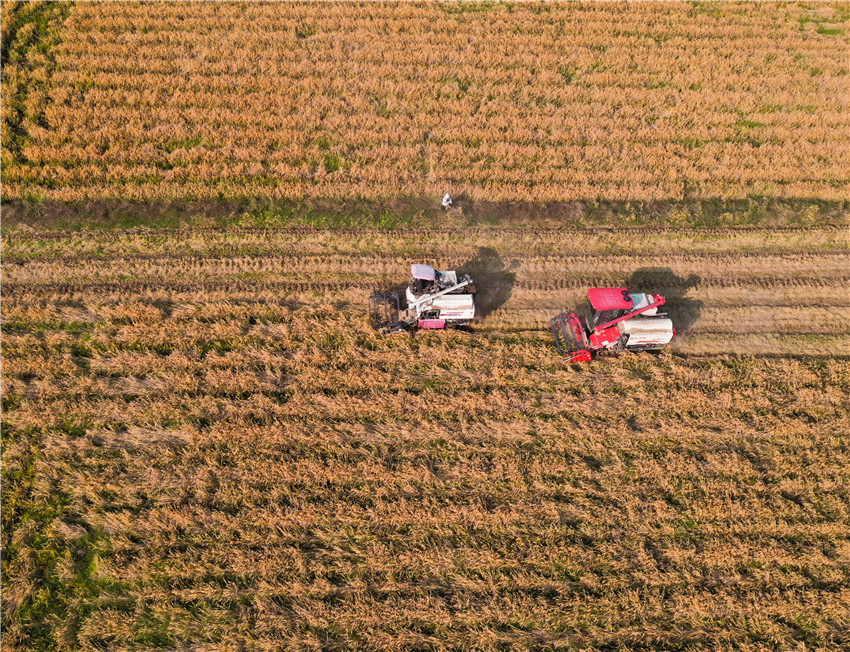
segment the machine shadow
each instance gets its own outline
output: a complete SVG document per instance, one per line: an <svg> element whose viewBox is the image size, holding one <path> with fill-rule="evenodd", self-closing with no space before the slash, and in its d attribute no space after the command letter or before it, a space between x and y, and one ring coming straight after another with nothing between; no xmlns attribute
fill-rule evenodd
<svg viewBox="0 0 850 652"><path fill-rule="evenodd" d="M476 257L466 262L457 269L459 274L469 273L475 282L477 291L475 296L476 314L477 318L485 318L490 314L504 305L512 295L516 274L510 271L496 250L486 247L479 247Z"/></svg>
<svg viewBox="0 0 850 652"><path fill-rule="evenodd" d="M674 327L679 334L685 333L699 317L704 303L698 300L685 297L688 290L698 285L702 279L697 275L691 275L687 278L679 277L672 269L665 267L646 267L636 270L626 282L626 287L632 292L662 294L666 299L666 304L658 310L668 313Z"/></svg>

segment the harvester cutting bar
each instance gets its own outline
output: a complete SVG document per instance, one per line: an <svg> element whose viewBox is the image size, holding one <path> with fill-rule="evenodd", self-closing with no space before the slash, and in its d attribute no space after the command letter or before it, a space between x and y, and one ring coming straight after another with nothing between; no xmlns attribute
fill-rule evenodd
<svg viewBox="0 0 850 652"><path fill-rule="evenodd" d="M590 353L589 349L590 345L583 326L578 316L573 313L563 313L550 320L550 327L553 333L559 353L571 361L589 359Z"/></svg>
<svg viewBox="0 0 850 652"><path fill-rule="evenodd" d="M398 295L393 292L377 292L369 297L369 310L372 326L377 330L387 332L402 330L406 328L408 324L399 320L399 314L400 308Z"/></svg>

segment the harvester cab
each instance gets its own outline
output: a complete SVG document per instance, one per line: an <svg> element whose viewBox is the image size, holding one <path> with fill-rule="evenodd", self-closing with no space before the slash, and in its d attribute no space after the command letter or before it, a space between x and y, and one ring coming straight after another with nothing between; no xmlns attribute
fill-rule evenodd
<svg viewBox="0 0 850 652"><path fill-rule="evenodd" d="M627 351L659 350L669 344L676 332L666 313L659 313L657 309L666 302L664 296L644 293L631 294L626 288L590 288L588 292L590 309L584 322L574 313L563 313L550 320L550 327L553 333L559 353L564 356L564 362L581 362L590 361L594 352L602 350L616 352Z"/></svg>
<svg viewBox="0 0 850 652"><path fill-rule="evenodd" d="M469 323L475 317L474 295L476 291L472 278L467 274L460 278L456 271L439 271L428 265L414 263L411 267L411 279L405 291L406 307L402 308L400 297L394 292L381 291L373 294L369 301L370 316L373 327L382 332L394 332L417 328L437 329Z"/></svg>

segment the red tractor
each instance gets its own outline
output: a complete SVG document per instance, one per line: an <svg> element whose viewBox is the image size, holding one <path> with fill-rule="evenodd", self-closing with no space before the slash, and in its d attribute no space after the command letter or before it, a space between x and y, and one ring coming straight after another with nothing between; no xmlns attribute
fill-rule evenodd
<svg viewBox="0 0 850 652"><path fill-rule="evenodd" d="M555 338L558 350L564 357L564 362L591 362L593 352L601 350L614 352L658 350L664 348L677 333L667 315L656 310L667 302L663 296L643 293L631 294L626 288L592 288L587 291L591 309L584 323L576 313L563 313L550 320L550 326Z"/></svg>

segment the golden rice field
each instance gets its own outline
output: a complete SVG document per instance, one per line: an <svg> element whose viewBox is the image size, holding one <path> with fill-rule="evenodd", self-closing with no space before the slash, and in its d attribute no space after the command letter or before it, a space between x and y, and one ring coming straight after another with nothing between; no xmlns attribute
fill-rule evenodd
<svg viewBox="0 0 850 652"><path fill-rule="evenodd" d="M492 649L843 649L848 637L850 527L850 343L846 229L823 228L595 229L505 227L329 230L249 228L76 232L7 227L3 235L4 643L10 649ZM576 307L588 285L623 283L665 293L680 335L670 352L600 358L591 365L563 366L544 322L564 307ZM364 303L372 288L402 282L412 260L473 272L482 318L470 330L380 337L368 325Z"/></svg>
<svg viewBox="0 0 850 652"><path fill-rule="evenodd" d="M49 55L34 52L35 70L11 57L4 71L4 94L17 100L4 107L5 156L3 197L71 201L113 198L137 200L228 199L245 197L373 199L403 196L438 196L447 191L478 201L652 201L760 197L841 201L848 198L850 131L848 57L850 5L843 3L453 3L81 3L55 9L52 29L43 38L52 44Z"/></svg>
<svg viewBox="0 0 850 652"><path fill-rule="evenodd" d="M335 2L331 3L4 2L2 6L2 231L0 235L2 481L2 648L15 651L268 650L844 650L850 648L850 309L848 3ZM662 354L601 355L590 365L562 365L546 324L558 312L582 307L588 286L623 286L664 295L678 335ZM365 302L374 289L400 287L416 262L473 274L478 319L466 329L380 336L368 324ZM459 200L448 214L437 209L446 189Z"/></svg>

